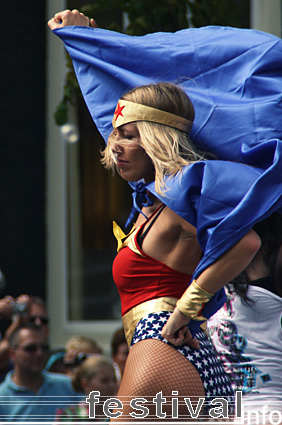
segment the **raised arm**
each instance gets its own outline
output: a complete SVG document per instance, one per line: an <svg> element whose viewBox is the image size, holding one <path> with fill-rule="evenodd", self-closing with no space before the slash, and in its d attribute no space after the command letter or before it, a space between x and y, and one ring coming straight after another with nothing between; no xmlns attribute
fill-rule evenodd
<svg viewBox="0 0 282 425"><path fill-rule="evenodd" d="M198 277L196 282L193 282L178 302L177 306L163 329L162 334L168 341L175 345L180 345L190 341L192 337L187 326L191 318L196 319L197 313L200 317L203 305L211 299L213 295L247 267L259 249L261 244L260 239L256 232L250 230L242 239L210 266Z"/></svg>
<svg viewBox="0 0 282 425"><path fill-rule="evenodd" d="M56 13L53 18L52 18L48 21L48 25L51 30L52 30L68 26L90 26L94 28L98 28L98 27L94 19L90 19L82 13L81 14L78 10L74 9L75 10L66 10Z"/></svg>
<svg viewBox="0 0 282 425"><path fill-rule="evenodd" d="M9 363L9 353L10 349L9 342L9 338L16 328L22 324L26 319L25 313L23 314L15 314L13 310L16 303L23 304L27 304L27 308L26 315L29 311L31 301L29 295L23 294L15 299L11 296L7 296L0 301L0 318L4 318L12 320L10 324L6 330L2 339L0 342L0 372L5 371Z"/></svg>

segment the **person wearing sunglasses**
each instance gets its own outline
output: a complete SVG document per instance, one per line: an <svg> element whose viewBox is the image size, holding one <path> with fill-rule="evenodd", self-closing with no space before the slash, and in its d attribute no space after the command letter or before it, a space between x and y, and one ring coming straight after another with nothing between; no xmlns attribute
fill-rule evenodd
<svg viewBox="0 0 282 425"><path fill-rule="evenodd" d="M33 323L37 326L42 326L44 331L48 337L49 331L49 321L44 300L42 298L38 297L30 296L29 310L25 318L27 322Z"/></svg>
<svg viewBox="0 0 282 425"><path fill-rule="evenodd" d="M33 323L35 326L40 327L41 331L48 337L49 331L49 319L47 313L45 304L43 298L27 295L21 295L15 299L11 297L9 315L7 318L11 320L11 323L6 330L0 343L0 383L3 381L6 375L13 367L9 354L9 338L16 328L25 323Z"/></svg>
<svg viewBox="0 0 282 425"><path fill-rule="evenodd" d="M44 370L48 358L49 350L46 333L42 332L42 328L37 326L33 323L25 323L18 327L9 337L10 355L14 365L14 369L7 374L4 381L0 386L0 410L1 420L8 421L29 421L33 420L48 421L53 421L55 417L55 412L58 407L63 407L70 399L74 402L81 400L81 394L75 392L72 387L70 378L65 375L58 374L54 374Z"/></svg>

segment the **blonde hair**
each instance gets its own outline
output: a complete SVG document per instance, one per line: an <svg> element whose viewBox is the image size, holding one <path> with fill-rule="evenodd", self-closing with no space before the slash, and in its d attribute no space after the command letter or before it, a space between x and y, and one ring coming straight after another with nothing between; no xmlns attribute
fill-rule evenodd
<svg viewBox="0 0 282 425"><path fill-rule="evenodd" d="M84 393L84 390L81 382L84 378L87 382L93 377L98 374L102 366L108 366L112 367L114 374L115 372L112 362L105 357L101 355L92 355L86 359L75 369L71 378L73 387L76 392Z"/></svg>
<svg viewBox="0 0 282 425"><path fill-rule="evenodd" d="M197 151L188 134L180 130L165 125L152 122L142 121L135 121L140 137L140 144L152 161L155 171L155 186L157 192L162 193L165 191L164 176L174 176L190 163L203 159L203 155ZM194 108L192 102L183 90L176 85L168 83L157 83L138 87L123 95L121 99L138 103L158 109L177 115L193 122L195 115ZM115 162L113 151L116 145L122 145L124 142L118 138L118 134L115 129L111 134L108 140L108 145L102 153L102 164L108 169L115 170Z"/></svg>
<svg viewBox="0 0 282 425"><path fill-rule="evenodd" d="M97 345L96 341L88 337L83 336L79 335L74 335L66 342L65 346L65 350L67 351L74 350L72 351L77 351L82 353L84 352L88 352L100 354L102 353L102 351L98 344Z"/></svg>

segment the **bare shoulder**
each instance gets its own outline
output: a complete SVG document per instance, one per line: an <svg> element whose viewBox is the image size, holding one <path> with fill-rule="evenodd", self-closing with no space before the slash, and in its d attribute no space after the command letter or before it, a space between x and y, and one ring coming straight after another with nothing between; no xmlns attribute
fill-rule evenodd
<svg viewBox="0 0 282 425"><path fill-rule="evenodd" d="M165 206L143 241L142 249L148 255L164 263L170 267L183 273L192 274L202 255L200 247L197 239L196 228L190 224L174 212L169 207ZM145 224L145 229L148 227Z"/></svg>
<svg viewBox="0 0 282 425"><path fill-rule="evenodd" d="M181 217L168 207L165 207L164 211L163 212L167 219L170 224L171 228L174 228L178 230L179 234L183 237L192 237L196 238L197 237L197 233L196 228L184 219Z"/></svg>

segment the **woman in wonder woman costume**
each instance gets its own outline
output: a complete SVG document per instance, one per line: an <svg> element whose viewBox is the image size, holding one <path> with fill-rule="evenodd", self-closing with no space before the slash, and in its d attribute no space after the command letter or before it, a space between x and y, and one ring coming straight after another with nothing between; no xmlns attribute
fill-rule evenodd
<svg viewBox="0 0 282 425"><path fill-rule="evenodd" d="M191 278L202 256L202 251L198 239L200 222L198 213L203 207L201 203L202 193L191 186L189 200L191 211L185 220L169 207L174 194L170 189L170 182L178 175L179 185L189 176L212 179L215 186L219 186L219 175L225 187L224 198L231 209L237 205L231 203L228 192L238 186L248 185L257 178L258 171L241 164L232 164L238 170L237 181L228 182L228 169L223 161L205 160L204 156L194 148L189 136L194 118L194 107L185 92L177 86L169 83L158 83L135 88L121 97L117 104L112 123L114 128L104 152L102 161L107 169L116 168L122 178L129 182L143 181L148 192L143 191L145 200L137 209L139 213L132 230L126 237L116 224L113 229L118 240L118 252L113 265L113 275L121 297L123 324L130 349L118 395L123 404L122 415L113 420L118 421L132 421L130 400L142 397L146 402L147 420L155 420L159 418L176 419L176 411L173 407L173 397L178 397L177 419L189 420L199 414L205 419L213 397L232 397L233 393L228 379L204 331L199 328L193 333L191 323L203 323L217 308L207 314L207 305L216 305L217 294L222 292L223 287L246 268L260 248L260 239L253 230L249 230L229 249L193 279ZM77 12L66 11L55 15L49 22L50 29L55 29L62 25L89 25L89 19ZM157 412L154 401L159 392L166 401ZM212 202L212 209L223 210L222 202ZM193 404L192 412L182 398L189 398ZM203 405L199 400L206 397Z"/></svg>
<svg viewBox="0 0 282 425"><path fill-rule="evenodd" d="M193 339L187 326L190 318L202 320L201 310L217 291L248 265L260 246L259 238L252 230L221 258L202 273L196 281L187 286L202 254L197 238L195 227L179 216L156 197L150 194L150 204L142 209L129 235L125 236L115 224L114 229L118 240L118 252L113 265L113 275L121 297L123 322L128 343L131 347L118 396L123 400L139 396L152 397L162 390L163 397L171 397L173 391L177 391L178 396L187 397L212 396L232 396L232 391L221 364L217 361L212 347L203 331L199 330ZM113 120L114 130L109 139L102 160L107 169L116 167L121 177L130 182L136 182L143 178L145 183L155 182L156 191L170 197L163 182L164 176L180 173L183 167L202 158L192 145L189 136L194 116L194 108L188 97L179 87L165 83L160 83L136 88L122 97L118 103ZM179 417L188 417L187 406L183 405L179 409ZM166 413L171 416L171 410L167 407ZM154 413L150 411L149 418L154 417Z"/></svg>

